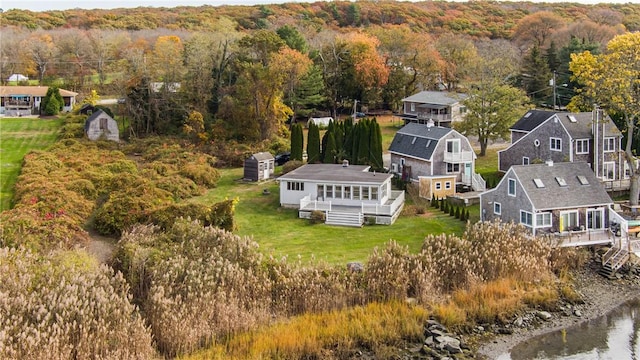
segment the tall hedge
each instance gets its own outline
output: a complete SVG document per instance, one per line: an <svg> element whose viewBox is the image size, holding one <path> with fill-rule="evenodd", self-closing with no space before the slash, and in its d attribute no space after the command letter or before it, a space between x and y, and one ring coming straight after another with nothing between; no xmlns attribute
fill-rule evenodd
<svg viewBox="0 0 640 360"><path fill-rule="evenodd" d="M297 160L301 161L303 153L303 142L304 144L303 131L302 126L297 123L292 126L291 135L291 143L290 160Z"/></svg>
<svg viewBox="0 0 640 360"><path fill-rule="evenodd" d="M316 163L320 161L320 138L319 127L315 123L311 122L308 127L307 152L307 163Z"/></svg>

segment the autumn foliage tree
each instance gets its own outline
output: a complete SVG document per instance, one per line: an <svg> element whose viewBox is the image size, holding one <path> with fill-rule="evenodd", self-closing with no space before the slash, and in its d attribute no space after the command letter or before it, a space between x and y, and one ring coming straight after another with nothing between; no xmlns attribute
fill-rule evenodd
<svg viewBox="0 0 640 360"><path fill-rule="evenodd" d="M573 99L570 105L576 107L582 104L592 104L601 106L611 114L622 117L627 136L625 150L625 158L631 173L630 205L638 205L640 194L640 169L636 164L636 159L633 149L633 135L640 120L640 33L636 32L617 36L608 43L605 52L600 55L594 55L588 51L572 55L570 69L573 73L576 80L583 86L577 97Z"/></svg>

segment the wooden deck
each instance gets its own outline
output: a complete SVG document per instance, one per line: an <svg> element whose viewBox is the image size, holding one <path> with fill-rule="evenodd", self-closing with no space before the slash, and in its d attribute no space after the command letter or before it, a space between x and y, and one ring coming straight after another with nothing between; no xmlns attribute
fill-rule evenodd
<svg viewBox="0 0 640 360"><path fill-rule="evenodd" d="M551 241L555 242L559 247L570 247L598 245L613 244L618 244L622 241L620 236L616 236L608 229L598 229L600 230L595 230L573 231L547 234Z"/></svg>

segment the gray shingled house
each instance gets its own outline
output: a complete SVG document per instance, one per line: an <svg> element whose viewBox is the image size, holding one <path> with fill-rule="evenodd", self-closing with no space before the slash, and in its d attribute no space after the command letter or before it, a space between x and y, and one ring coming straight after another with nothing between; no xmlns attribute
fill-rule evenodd
<svg viewBox="0 0 640 360"><path fill-rule="evenodd" d="M400 117L407 123L413 122L423 124L431 121L439 126L451 127L451 122L461 121L466 110L466 107L460 103L469 96L465 94L439 91L422 91L401 100L403 103L403 109Z"/></svg>
<svg viewBox="0 0 640 360"><path fill-rule="evenodd" d="M244 161L244 179L252 181L257 181L266 180L273 176L275 168L275 161L274 157L271 153L267 152L260 152L252 155Z"/></svg>
<svg viewBox="0 0 640 360"><path fill-rule="evenodd" d="M557 163L549 162L544 164L516 165L510 168L496 187L480 194L481 217L484 222L499 219L504 222L513 222L522 224L535 235L551 235L571 245L587 245L613 242L614 237L609 229L612 212L613 201L586 162L569 162Z"/></svg>
<svg viewBox="0 0 640 360"><path fill-rule="evenodd" d="M430 199L434 196L441 198L455 194L457 184L462 185L476 191L484 191L486 187L485 182L480 175L475 173L475 163L476 155L469 141L465 136L450 128L434 126L430 124L409 123L396 132L389 149L391 160L391 172L399 175L406 181L418 182L421 196Z"/></svg>
<svg viewBox="0 0 640 360"><path fill-rule="evenodd" d="M112 117L102 110L99 109L94 112L92 112L86 120L84 129L87 136L90 140L97 140L102 138L113 141L119 141L119 131L117 123Z"/></svg>
<svg viewBox="0 0 640 360"><path fill-rule="evenodd" d="M629 188L629 173L621 145L622 134L610 118L601 112L592 112L575 113L534 110L529 111L511 127L511 144L508 148L498 152L499 170L505 173L512 165L524 165L549 161L556 163L582 161L588 163L607 189L614 190L624 190Z"/></svg>

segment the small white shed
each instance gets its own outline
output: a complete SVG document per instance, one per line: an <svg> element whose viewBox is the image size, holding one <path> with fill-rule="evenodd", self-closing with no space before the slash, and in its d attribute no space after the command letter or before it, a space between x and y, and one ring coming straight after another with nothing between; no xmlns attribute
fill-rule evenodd
<svg viewBox="0 0 640 360"><path fill-rule="evenodd" d="M92 113L87 119L85 123L85 133L90 140L97 140L102 137L108 140L119 142L119 131L117 123L114 119L105 112L101 110Z"/></svg>
<svg viewBox="0 0 640 360"><path fill-rule="evenodd" d="M329 123L334 120L332 117L313 117L309 119L308 123L313 123L320 127L328 127Z"/></svg>
<svg viewBox="0 0 640 360"><path fill-rule="evenodd" d="M260 152L252 155L244 161L244 179L252 181L257 181L266 180L270 178L274 173L275 167L275 158L271 153L267 152Z"/></svg>

